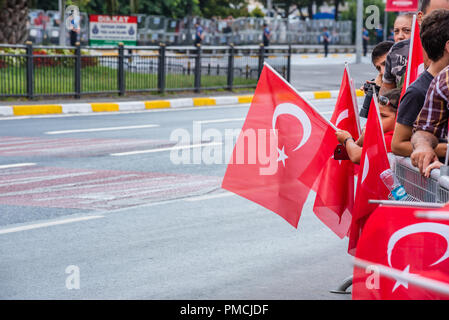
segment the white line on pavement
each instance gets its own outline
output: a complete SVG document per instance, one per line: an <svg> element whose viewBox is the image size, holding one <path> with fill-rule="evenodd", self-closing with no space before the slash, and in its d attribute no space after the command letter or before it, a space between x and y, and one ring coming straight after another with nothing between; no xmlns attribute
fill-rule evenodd
<svg viewBox="0 0 449 320"><path fill-rule="evenodd" d="M34 224L16 227L3 229L0 229L0 234L5 234L17 232L30 230L40 228L52 226L77 222L89 220L101 218L105 217L101 215L96 215L98 216L88 216L76 218L67 219L49 222L41 223Z"/></svg>
<svg viewBox="0 0 449 320"><path fill-rule="evenodd" d="M77 133L88 132L90 132L107 131L122 130L134 129L149 128L159 127L159 125L155 124L151 124L149 125L128 126L116 127L106 127L100 128L80 129L69 130L55 131L50 131L44 133L49 135L56 134Z"/></svg>
<svg viewBox="0 0 449 320"><path fill-rule="evenodd" d="M0 165L0 169L13 168L17 167L32 166L37 165L34 163L18 163L14 164L10 164L4 165Z"/></svg>
<svg viewBox="0 0 449 320"><path fill-rule="evenodd" d="M208 195L200 196L183 199L186 201L192 202L196 201L200 201L212 199L226 197L235 195L234 193L228 192L221 192L223 193Z"/></svg>
<svg viewBox="0 0 449 320"><path fill-rule="evenodd" d="M227 119L221 119L209 120L205 120L193 121L195 122L203 124L210 123L221 123L225 122L242 121L246 119L244 118L229 118Z"/></svg>
<svg viewBox="0 0 449 320"><path fill-rule="evenodd" d="M220 142L214 142L210 143L197 144L187 145L182 145L170 147L153 149L142 150L127 152L117 153L113 153L109 155L113 156L123 156L140 154L151 153L167 151L178 150L193 148L205 147L210 146L217 145L221 145L224 143Z"/></svg>

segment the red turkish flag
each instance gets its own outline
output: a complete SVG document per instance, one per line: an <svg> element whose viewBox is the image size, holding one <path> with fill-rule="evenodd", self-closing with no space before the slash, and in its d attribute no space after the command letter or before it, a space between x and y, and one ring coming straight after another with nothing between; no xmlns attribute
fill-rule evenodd
<svg viewBox="0 0 449 320"><path fill-rule="evenodd" d="M351 221L352 213L354 202L354 186L355 165L349 160L334 160L332 155L327 162L321 174L318 186L313 210L317 217L335 233L341 238L347 235ZM358 108L356 104L355 93L351 85L348 71L346 66L344 72L339 94L334 110L331 121L337 128L348 131L356 141L359 136L359 131ZM338 188L334 187L338 184Z"/></svg>
<svg viewBox="0 0 449 320"><path fill-rule="evenodd" d="M382 205L372 213L365 226L357 247L356 257L376 264L402 271L404 275L417 275L449 284L449 220L418 218L414 214L419 211L436 213L448 212L448 206L441 209L428 209L405 207L391 207ZM420 300L427 299L449 299L449 295L444 294L409 283L405 280L377 275L375 267L368 269L355 267L354 271L352 295L353 299L374 299L391 300L416 299Z"/></svg>
<svg viewBox="0 0 449 320"><path fill-rule="evenodd" d="M409 54L407 62L407 67L405 75L404 83L401 92L401 98L405 93L406 89L415 81L424 70L424 66L423 49L420 37L420 30L419 25L416 21L416 15L414 15L412 26L412 35L410 39L410 43Z"/></svg>
<svg viewBox="0 0 449 320"><path fill-rule="evenodd" d="M360 167L358 174L355 202L350 230L348 252L353 255L355 254L356 245L362 231L364 224L370 213L374 211L378 205L368 203L368 200L387 200L389 191L383 182L380 178L380 174L384 171L390 168L386 150L383 132L377 102L377 97L374 93L370 107L367 121L365 129L365 133L361 158Z"/></svg>
<svg viewBox="0 0 449 320"><path fill-rule="evenodd" d="M329 158L337 144L335 137L335 130L329 122L324 118L310 105L280 76L270 67L266 63L260 76L250 108L234 149L231 161L228 165L221 187L252 201L278 214L296 228L299 220L303 205L309 193L326 162Z"/></svg>

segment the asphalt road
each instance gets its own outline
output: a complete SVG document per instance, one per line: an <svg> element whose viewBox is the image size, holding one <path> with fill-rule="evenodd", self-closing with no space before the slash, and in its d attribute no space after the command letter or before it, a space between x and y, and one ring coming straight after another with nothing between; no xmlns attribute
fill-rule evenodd
<svg viewBox="0 0 449 320"><path fill-rule="evenodd" d="M0 118L0 299L350 299L350 295L338 295L329 293L352 273L351 258L347 253L347 239L340 239L315 217L312 211L314 193L310 194L299 223L299 228L295 229L277 215L249 201L219 188L228 162L224 154L219 164L177 164L172 160L182 153L171 149L176 142L170 136L182 129L190 134L189 144L209 144L211 139L194 137L194 128L200 124L203 133L209 128L221 134L221 142L225 143L226 130L240 130L248 109L248 104L224 107L213 107L107 114ZM312 101L327 118L331 116L335 99ZM208 146L199 148L187 148L193 161L196 150L206 150Z"/></svg>

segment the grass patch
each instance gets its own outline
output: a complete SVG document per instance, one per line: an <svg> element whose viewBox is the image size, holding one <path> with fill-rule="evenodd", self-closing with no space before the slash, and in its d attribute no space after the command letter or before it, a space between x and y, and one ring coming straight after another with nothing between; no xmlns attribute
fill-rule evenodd
<svg viewBox="0 0 449 320"><path fill-rule="evenodd" d="M43 66L34 68L34 94L38 95L45 94L74 94L75 89L75 69L62 66ZM118 82L117 69L101 66L86 66L81 69L81 92L111 92L118 90ZM26 80L26 70L24 66L12 68L0 68L0 95L23 95L27 93ZM125 86L126 90L157 90L157 83L158 75L125 71ZM186 89L194 87L194 74L166 74L166 89ZM201 85L203 88L212 87L224 87L228 84L226 75L202 75L201 80ZM257 79L248 79L240 77L234 77L234 85L242 85L253 86L257 83Z"/></svg>

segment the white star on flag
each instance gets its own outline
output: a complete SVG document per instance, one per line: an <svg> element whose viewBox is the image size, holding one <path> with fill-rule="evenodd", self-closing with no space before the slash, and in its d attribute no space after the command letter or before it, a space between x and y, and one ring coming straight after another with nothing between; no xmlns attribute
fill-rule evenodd
<svg viewBox="0 0 449 320"><path fill-rule="evenodd" d="M284 150L284 146L283 146L281 151L278 147L277 149L279 154L279 156L277 160L278 162L281 161L282 161L284 168L285 166L285 160L289 157L285 154Z"/></svg>
<svg viewBox="0 0 449 320"><path fill-rule="evenodd" d="M401 286L406 287L404 288L408 289L408 282L404 280L399 279L395 279L397 280L393 288L392 292L393 292L398 288ZM410 271L410 265L406 265L408 266L403 270L402 274L406 275L410 275L409 269Z"/></svg>

